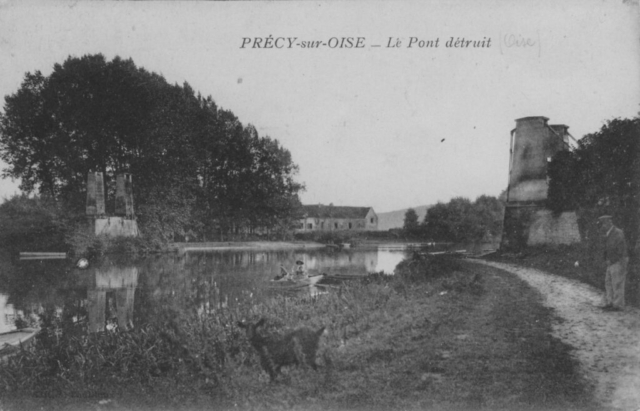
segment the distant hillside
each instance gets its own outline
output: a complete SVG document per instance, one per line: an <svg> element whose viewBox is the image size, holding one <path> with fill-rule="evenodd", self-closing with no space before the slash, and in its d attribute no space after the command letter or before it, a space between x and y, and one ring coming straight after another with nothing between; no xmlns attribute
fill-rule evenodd
<svg viewBox="0 0 640 411"><path fill-rule="evenodd" d="M394 228L402 228L404 224L404 216L408 209L405 209L381 213L377 213L378 217L378 230L388 230ZM421 224L426 214L427 209L431 207L430 205L424 205L422 206L412 207L416 212L418 216L418 220Z"/></svg>

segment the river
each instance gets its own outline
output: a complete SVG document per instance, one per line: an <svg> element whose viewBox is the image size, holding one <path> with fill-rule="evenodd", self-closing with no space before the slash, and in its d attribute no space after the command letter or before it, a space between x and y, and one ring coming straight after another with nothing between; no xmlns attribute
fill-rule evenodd
<svg viewBox="0 0 640 411"><path fill-rule="evenodd" d="M91 262L87 269L76 268L72 260L50 260L0 261L0 333L16 329L16 319L21 327L37 324L44 313L78 324L91 333L114 327L129 327L147 322L169 307L174 310L210 310L216 307L231 307L235 304L256 303L273 295L274 291L268 287L270 279L279 274L282 266L291 271L297 260L304 261L309 273L362 274L377 272L392 274L397 264L405 258L407 245L392 244L342 250L321 249L266 251L260 250L189 252L178 254L155 255L139 259L122 256L110 256Z"/></svg>

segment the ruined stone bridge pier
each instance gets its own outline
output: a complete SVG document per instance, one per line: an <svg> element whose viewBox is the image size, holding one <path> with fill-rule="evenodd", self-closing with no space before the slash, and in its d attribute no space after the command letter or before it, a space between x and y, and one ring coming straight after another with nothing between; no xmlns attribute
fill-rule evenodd
<svg viewBox="0 0 640 411"><path fill-rule="evenodd" d="M552 213L546 206L548 183L547 170L548 164L557 152L570 149L568 126L561 124L549 126L547 117L537 116L516 119L516 127L511 133L511 147L508 183L501 249L516 250L532 245L547 244L572 244L580 241L578 219L575 212Z"/></svg>
<svg viewBox="0 0 640 411"><path fill-rule="evenodd" d="M139 236L139 232L134 212L133 199L132 174L116 174L115 215L111 216L107 215L105 206L106 202L104 186L104 178L102 172L89 172L87 179L87 191L86 214L90 222L93 226L95 235L105 235L113 237L120 236L132 237Z"/></svg>

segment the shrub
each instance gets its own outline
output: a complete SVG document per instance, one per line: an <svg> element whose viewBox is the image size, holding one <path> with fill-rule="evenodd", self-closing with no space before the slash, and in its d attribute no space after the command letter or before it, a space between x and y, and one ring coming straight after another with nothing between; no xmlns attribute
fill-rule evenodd
<svg viewBox="0 0 640 411"><path fill-rule="evenodd" d="M431 255L421 252L414 252L411 257L404 260L396 267L395 274L411 281L431 280L445 276L461 269L461 265L457 258L453 256L443 255Z"/></svg>
<svg viewBox="0 0 640 411"><path fill-rule="evenodd" d="M66 229L66 219L60 207L56 202L46 198L32 197L22 194L5 200L0 206L0 243L6 247L19 251L65 251L62 238Z"/></svg>

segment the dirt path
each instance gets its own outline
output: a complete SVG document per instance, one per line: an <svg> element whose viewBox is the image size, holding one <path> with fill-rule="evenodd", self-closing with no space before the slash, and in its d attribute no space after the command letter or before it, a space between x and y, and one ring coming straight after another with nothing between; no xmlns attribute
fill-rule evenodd
<svg viewBox="0 0 640 411"><path fill-rule="evenodd" d="M586 379L594 384L596 397L601 403L603 407L622 410L640 410L640 310L630 307L624 312L605 312L598 308L602 303L600 291L583 283L550 274L537 270L504 263L477 260L478 262L513 273L538 290L543 295L546 306L554 309L560 319L554 323L554 335L576 349L573 354L579 362Z"/></svg>

